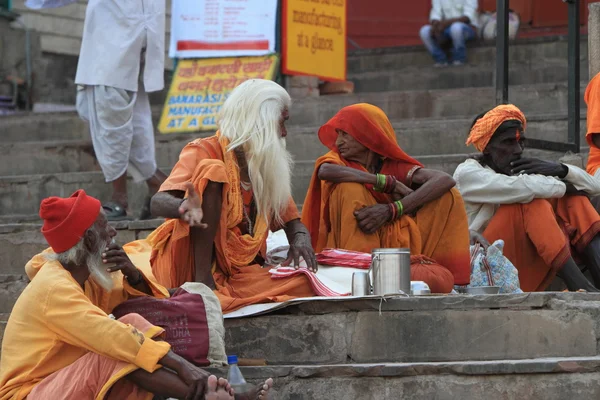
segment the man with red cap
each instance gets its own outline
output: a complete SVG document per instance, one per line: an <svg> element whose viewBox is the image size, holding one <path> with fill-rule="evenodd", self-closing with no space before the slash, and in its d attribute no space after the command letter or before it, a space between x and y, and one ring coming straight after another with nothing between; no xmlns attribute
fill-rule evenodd
<svg viewBox="0 0 600 400"><path fill-rule="evenodd" d="M128 314L116 321L108 315L114 307L129 298L144 296L167 297L168 293L147 274L137 269L122 248L111 242L117 231L109 225L98 200L79 190L68 198L51 197L41 201L40 216L44 221L42 232L51 248L28 263L27 271L31 281L15 304L4 334L0 364L0 399L49 399L58 397L69 399L150 399L155 393L175 398L208 399L234 398L231 388L225 380L220 380L199 369L171 351L170 345L160 339L164 329L152 325L138 314Z"/></svg>

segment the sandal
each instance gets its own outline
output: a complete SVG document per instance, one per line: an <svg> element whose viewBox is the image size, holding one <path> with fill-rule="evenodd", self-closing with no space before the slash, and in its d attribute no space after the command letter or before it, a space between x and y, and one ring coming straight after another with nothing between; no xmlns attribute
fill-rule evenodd
<svg viewBox="0 0 600 400"><path fill-rule="evenodd" d="M116 202L111 201L101 205L105 213L106 217L108 221L117 221L130 219L127 214L125 208Z"/></svg>
<svg viewBox="0 0 600 400"><path fill-rule="evenodd" d="M148 220L153 218L152 214L151 213L150 207L152 196L147 196L144 202L144 204L140 211L139 220Z"/></svg>

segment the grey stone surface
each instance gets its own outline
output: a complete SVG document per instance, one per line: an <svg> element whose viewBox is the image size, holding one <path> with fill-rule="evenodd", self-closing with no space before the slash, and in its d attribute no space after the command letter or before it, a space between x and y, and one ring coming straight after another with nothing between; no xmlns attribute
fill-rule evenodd
<svg viewBox="0 0 600 400"><path fill-rule="evenodd" d="M0 275L0 313L10 313L16 300L28 283L27 277L23 275Z"/></svg>
<svg viewBox="0 0 600 400"><path fill-rule="evenodd" d="M588 28L588 37L589 59L589 79L593 78L596 74L600 72L600 4L591 3L587 6L589 7Z"/></svg>
<svg viewBox="0 0 600 400"><path fill-rule="evenodd" d="M596 338L593 320L588 315L554 311L521 311L471 310L465 311L395 313L391 312L380 315L376 312L367 312L358 314L352 339L351 358L356 362L409 361L479 360L543 357L548 356L590 356L596 354Z"/></svg>

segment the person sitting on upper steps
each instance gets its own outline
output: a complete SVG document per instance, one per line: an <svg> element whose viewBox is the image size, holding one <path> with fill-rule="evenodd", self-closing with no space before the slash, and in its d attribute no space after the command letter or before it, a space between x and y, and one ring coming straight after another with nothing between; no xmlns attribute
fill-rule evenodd
<svg viewBox="0 0 600 400"><path fill-rule="evenodd" d="M515 105L501 105L476 117L471 128L467 144L473 144L481 154L478 158L466 160L456 168L454 178L465 201L472 236L482 242L491 242L501 239L505 241L504 254L518 269L521 288L525 291L541 291L546 289L557 274L564 280L569 290L583 289L596 292L600 284L600 217L585 195L600 195L600 181L579 168L559 163L524 157L526 121L524 114ZM596 287L583 275L572 257L573 252L584 258L592 274Z"/></svg>
<svg viewBox="0 0 600 400"><path fill-rule="evenodd" d="M443 172L423 168L422 164L407 155L398 145L395 133L388 118L382 110L370 104L355 104L342 109L328 122L319 129L319 140L331 150L317 160L302 212L302 220L309 230L314 248L319 252L324 248L337 248L371 253L374 248L410 248L412 254L430 257L438 263L412 272L412 279L426 281L433 292L449 293L455 285L467 285L470 279L470 256L468 227L464 204L451 176Z"/></svg>

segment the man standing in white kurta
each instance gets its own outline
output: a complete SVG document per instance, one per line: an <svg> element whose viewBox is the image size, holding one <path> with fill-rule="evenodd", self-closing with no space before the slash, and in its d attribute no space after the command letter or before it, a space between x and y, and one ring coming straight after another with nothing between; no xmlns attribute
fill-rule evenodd
<svg viewBox="0 0 600 400"><path fill-rule="evenodd" d="M140 215L141 220L149 218L149 200L167 177L156 167L154 133L148 92L163 90L164 79L165 0L89 0L86 12L82 42L75 82L78 86L77 109L80 116L89 123L95 153L107 182L112 183L113 191L111 200L102 205L109 220L126 219L128 206L127 185L127 170L136 181L146 181L150 193Z"/></svg>

